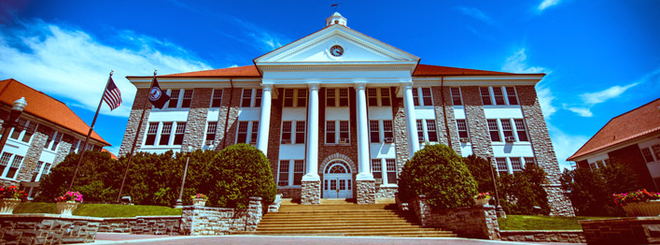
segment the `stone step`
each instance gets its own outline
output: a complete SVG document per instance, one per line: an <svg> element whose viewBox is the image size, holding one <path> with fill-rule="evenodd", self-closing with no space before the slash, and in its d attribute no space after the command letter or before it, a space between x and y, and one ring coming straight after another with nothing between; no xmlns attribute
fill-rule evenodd
<svg viewBox="0 0 660 245"><path fill-rule="evenodd" d="M291 227L304 226L308 226L317 224L321 224L330 226L341 225L358 225L362 224L366 225L381 224L385 224L398 225L403 224L420 225L416 222L409 222L404 220L388 219L384 219L380 220L328 220L321 222L317 222L312 224L307 220L268 220L259 222L259 227L266 226L277 226L281 227L284 226Z"/></svg>
<svg viewBox="0 0 660 245"><path fill-rule="evenodd" d="M417 226L409 224L410 225L392 225L383 224L379 225L358 225L336 226L326 226L322 225L303 227L292 227L288 226L282 227L263 227L259 226L256 231L277 231L286 233L295 230L296 232L313 231L328 231L328 232L340 230L343 231L360 231L364 230L375 231L436 231L436 229L430 228L421 228Z"/></svg>
<svg viewBox="0 0 660 245"><path fill-rule="evenodd" d="M253 232L233 232L230 234L243 235L272 235L295 236L382 236L405 237L456 237L457 235L449 231L369 231L361 232L349 231L346 230L342 231L338 231L326 232L322 231L312 232L291 232L287 233L275 232L263 232L259 231Z"/></svg>

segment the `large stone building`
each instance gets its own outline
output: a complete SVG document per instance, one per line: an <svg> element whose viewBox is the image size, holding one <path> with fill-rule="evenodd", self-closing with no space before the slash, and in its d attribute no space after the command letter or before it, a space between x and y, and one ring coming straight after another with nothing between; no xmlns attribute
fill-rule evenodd
<svg viewBox="0 0 660 245"><path fill-rule="evenodd" d="M7 120L14 101L24 97L27 102L27 106L17 122L18 126L11 129L8 139L0 155L0 185L4 186L13 185L19 186L28 193L30 199L36 194L40 179L53 167L63 160L65 156L71 152L78 152L79 148L83 147L84 141L90 127L63 103L41 92L27 86L13 79L0 80L0 119ZM111 145L93 131L87 149L100 151L105 146ZM4 133L4 129L0 133Z"/></svg>
<svg viewBox="0 0 660 245"><path fill-rule="evenodd" d="M577 162L577 168L597 169L603 167L612 162L623 164L635 172L639 184L649 190L659 191L660 179L660 99L657 99L635 109L613 118L576 152L566 160Z"/></svg>
<svg viewBox="0 0 660 245"><path fill-rule="evenodd" d="M325 28L254 59L254 65L158 76L159 85L172 97L163 110L148 108L137 146L139 150L151 152L178 151L189 146L196 148L213 147L217 150L239 142L252 144L265 153L270 160L278 191L288 197L301 198L302 203L315 204L322 198L355 198L357 203L372 203L377 198L392 197L397 188L397 176L405 163L425 142L446 144L464 156L472 154L491 158L499 171L512 173L521 170L528 164L540 164L548 174L547 190L554 215L573 215L572 207L558 186L559 168L534 87L545 74L519 74L419 64L420 58L347 27L347 19L336 13L326 19ZM128 78L138 89L119 155L129 152L147 96L152 76L129 76Z"/></svg>

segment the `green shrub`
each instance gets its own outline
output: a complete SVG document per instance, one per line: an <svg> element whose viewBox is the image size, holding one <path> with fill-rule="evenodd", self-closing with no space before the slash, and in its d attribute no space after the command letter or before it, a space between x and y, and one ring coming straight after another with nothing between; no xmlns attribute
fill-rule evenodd
<svg viewBox="0 0 660 245"><path fill-rule="evenodd" d="M573 207L578 215L603 216L624 216L623 210L613 202L612 194L635 191L640 188L636 180L636 174L630 169L617 163L611 163L605 167L593 170L585 168L580 168L573 170L565 170L560 179L563 188L569 192L568 195L573 205Z"/></svg>
<svg viewBox="0 0 660 245"><path fill-rule="evenodd" d="M468 168L473 177L477 183L479 193L488 192L493 196L495 192L493 186L493 182L492 178L491 165L486 159L474 155L470 155L462 159ZM498 178L496 174L495 173L495 177Z"/></svg>
<svg viewBox="0 0 660 245"><path fill-rule="evenodd" d="M262 197L262 202L267 203L272 203L277 192L270 166L269 161L261 151L254 147L247 144L236 144L223 149L213 160L212 172L214 173L210 183L213 188L208 191L209 203L213 206L246 208L249 202L249 197Z"/></svg>
<svg viewBox="0 0 660 245"><path fill-rule="evenodd" d="M408 201L419 195L426 195L428 202L432 207L445 209L470 206L474 205L473 197L477 192L477 184L467 167L463 162L462 157L458 156L451 148L441 144L427 145L416 153L404 166L399 177L399 192L402 199Z"/></svg>
<svg viewBox="0 0 660 245"><path fill-rule="evenodd" d="M540 214L549 214L550 210L548 203L547 194L545 190L541 185L545 180L546 175L545 171L535 164L528 164L522 172L517 172L512 175L507 173L500 173L500 177L498 181L498 186L499 194L501 198L500 203L507 214L535 214L534 206L541 207Z"/></svg>

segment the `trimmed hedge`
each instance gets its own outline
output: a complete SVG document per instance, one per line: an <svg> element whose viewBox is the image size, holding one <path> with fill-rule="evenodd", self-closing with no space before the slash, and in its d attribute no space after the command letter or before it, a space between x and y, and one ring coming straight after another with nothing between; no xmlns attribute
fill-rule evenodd
<svg viewBox="0 0 660 245"><path fill-rule="evenodd" d="M432 207L446 209L471 206L474 206L473 196L477 194L477 183L464 163L462 157L458 156L452 149L442 144L428 145L414 154L412 159L405 164L401 172L399 179L399 192L400 196L403 200L408 201L419 195L426 195L428 202Z"/></svg>

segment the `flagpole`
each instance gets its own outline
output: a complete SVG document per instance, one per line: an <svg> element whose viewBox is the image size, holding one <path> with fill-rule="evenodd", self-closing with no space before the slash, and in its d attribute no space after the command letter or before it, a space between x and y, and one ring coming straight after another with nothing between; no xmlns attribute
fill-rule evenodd
<svg viewBox="0 0 660 245"><path fill-rule="evenodd" d="M78 159L77 164L67 191L71 191L76 176L85 153L88 143L90 137L93 131L100 109L102 105L105 92L106 91L109 84L112 76L115 70L111 70L108 80L105 87L104 88L101 98L91 125L85 139L80 155Z"/></svg>
<svg viewBox="0 0 660 245"><path fill-rule="evenodd" d="M120 200L123 189L125 182L131 163L135 148L136 143L140 134L141 129L143 122L143 121L147 107L150 103L149 102L149 98L147 95L143 108L137 131L136 131L132 146L131 151L128 157L126 169L124 174L116 202L120 202ZM155 78L157 73L157 69L154 72L154 79L152 79L152 82L149 88L153 87Z"/></svg>

